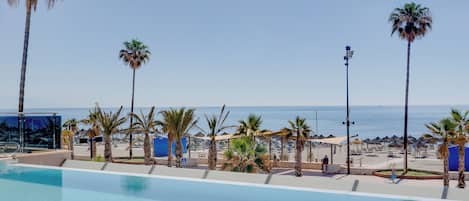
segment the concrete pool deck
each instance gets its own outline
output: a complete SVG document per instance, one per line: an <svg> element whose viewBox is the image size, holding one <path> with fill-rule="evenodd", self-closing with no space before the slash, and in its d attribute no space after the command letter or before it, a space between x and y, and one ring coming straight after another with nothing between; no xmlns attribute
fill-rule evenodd
<svg viewBox="0 0 469 201"><path fill-rule="evenodd" d="M219 181L247 183L261 185L294 187L349 192L380 194L395 196L418 197L437 199L462 200L469 200L469 189L460 189L456 188L456 181L451 181L450 187L446 189L442 187L442 180L399 180L397 184L393 184L387 179L372 176L352 175L343 175L339 174L333 175L325 175L316 171L305 171L305 176L301 177L295 177L290 174L291 170L287 170L273 174L257 174L239 173L220 171L211 171L200 169L171 168L166 166L156 165L152 166L134 165L111 163L102 163L83 161L74 161L68 160L63 164L62 168L81 169L85 169L97 171L127 173L158 176L174 177L206 180L211 181Z"/></svg>

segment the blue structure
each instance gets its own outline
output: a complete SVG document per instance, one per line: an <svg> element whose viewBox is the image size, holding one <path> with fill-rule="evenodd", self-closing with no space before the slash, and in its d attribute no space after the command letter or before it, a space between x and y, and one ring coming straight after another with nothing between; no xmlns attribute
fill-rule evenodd
<svg viewBox="0 0 469 201"><path fill-rule="evenodd" d="M61 117L56 115L32 115L24 114L22 115L18 115L0 116L0 142L16 142L23 148L27 150L32 149L59 149L61 144Z"/></svg>
<svg viewBox="0 0 469 201"><path fill-rule="evenodd" d="M158 137L154 138L154 156L157 157L164 157L168 156L168 141L167 137ZM186 138L182 138L183 152L184 153L188 152L187 151L187 140ZM176 147L176 142L173 142L172 145L172 154L174 157L175 153Z"/></svg>
<svg viewBox="0 0 469 201"><path fill-rule="evenodd" d="M448 157L449 163L449 170L452 171L458 171L459 155L459 147L457 146L453 146L448 148L449 150L449 159ZM469 171L469 147L465 147L465 156L464 160L465 164L465 171Z"/></svg>

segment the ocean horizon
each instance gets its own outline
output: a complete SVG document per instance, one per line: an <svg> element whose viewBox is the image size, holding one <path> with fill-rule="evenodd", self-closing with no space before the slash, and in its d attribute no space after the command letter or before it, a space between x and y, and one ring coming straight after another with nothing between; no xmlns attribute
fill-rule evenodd
<svg viewBox="0 0 469 201"><path fill-rule="evenodd" d="M345 119L345 106L227 106L226 109L231 112L226 123L228 125L238 125L239 120L246 119L249 114L261 115L263 120L262 129L278 130L288 126L288 121L298 116L305 118L315 134L342 136L346 135L346 128L342 123ZM355 124L351 126L351 135L358 134L361 139L396 135L401 137L403 132L404 112L404 106L362 106L350 106L350 118ZM451 108L455 108L463 110L469 109L468 105L435 105L431 106L427 105L411 105L409 108L409 135L419 137L426 132L425 123L433 122L448 116ZM25 109L25 112L37 113L48 112L53 112L61 116L63 122L71 118L81 119L85 118L91 108L34 108L32 109ZM218 114L220 107L208 106L204 107L189 107L196 109L196 114L199 119L199 127L206 129L206 124L204 115ZM151 107L136 107L135 110L138 114L142 110L145 114ZM0 113L15 112L15 109L0 109ZM113 110L117 110L119 107L103 107L106 111ZM160 107L156 109L160 111L171 107ZM124 114L126 114L131 110L128 108L124 108ZM195 133L200 130L195 129L190 133Z"/></svg>

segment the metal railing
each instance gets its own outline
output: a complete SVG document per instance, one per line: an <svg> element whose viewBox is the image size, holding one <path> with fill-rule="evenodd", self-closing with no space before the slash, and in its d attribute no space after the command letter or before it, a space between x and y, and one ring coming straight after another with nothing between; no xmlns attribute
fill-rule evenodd
<svg viewBox="0 0 469 201"><path fill-rule="evenodd" d="M21 147L19 143L13 142L0 142L0 154L9 154L9 156L11 156L17 153L21 150Z"/></svg>

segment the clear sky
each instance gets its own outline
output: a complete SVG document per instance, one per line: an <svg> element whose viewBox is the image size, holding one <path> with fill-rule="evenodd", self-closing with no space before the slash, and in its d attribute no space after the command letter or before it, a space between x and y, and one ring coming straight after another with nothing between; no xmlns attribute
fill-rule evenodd
<svg viewBox="0 0 469 201"><path fill-rule="evenodd" d="M373 0L338 1L284 0L183 0L179 1L143 0L64 0L48 11L43 1L39 0L38 12L33 14L32 21L26 88L25 108L48 107L90 107L97 101L104 106L129 105L131 92L131 70L119 61L118 54L123 41L136 38L147 44L153 53L150 62L137 71L136 92L136 106L212 106L224 104L257 106L268 105L343 105L345 98L344 45L351 45L356 52L350 64L351 104L356 105L402 105L404 96L406 49L406 43L395 36L390 37L390 24L386 21L393 8L402 6L406 1ZM463 0L447 1L415 1L430 8L434 18L433 30L423 39L415 42L412 47L410 104L417 105L450 104L469 104L468 82L469 18L467 12L469 1ZM1 48L0 53L0 108L16 108L24 29L25 11L23 3L19 8L9 8L4 0L0 5Z"/></svg>

